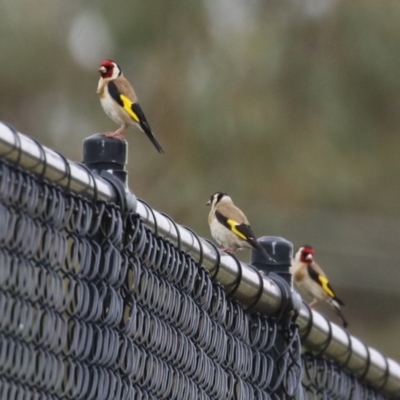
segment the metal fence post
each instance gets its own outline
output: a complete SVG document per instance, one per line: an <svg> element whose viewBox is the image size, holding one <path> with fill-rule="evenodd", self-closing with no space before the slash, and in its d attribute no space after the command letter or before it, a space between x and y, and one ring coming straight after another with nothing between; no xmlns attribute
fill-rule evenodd
<svg viewBox="0 0 400 400"><path fill-rule="evenodd" d="M301 304L301 298L292 290L292 275L290 272L290 268L293 250L293 244L282 237L264 236L258 239L259 244L263 247L273 260L269 259L264 253L258 250L252 250L251 257L251 264L256 268L275 282L280 287L282 294L282 301L280 309L276 317L283 327L291 326L281 337L277 337L275 344L275 352L271 355L277 365L288 365L294 362L301 366L300 352L298 352L296 360L290 358L289 352L287 352L288 343L292 341L291 335L298 336L297 328L293 328L292 321L299 311ZM283 385L275 388L274 395L281 399L286 397ZM275 386L275 382L279 382L279 373L274 369L272 377L272 385Z"/></svg>

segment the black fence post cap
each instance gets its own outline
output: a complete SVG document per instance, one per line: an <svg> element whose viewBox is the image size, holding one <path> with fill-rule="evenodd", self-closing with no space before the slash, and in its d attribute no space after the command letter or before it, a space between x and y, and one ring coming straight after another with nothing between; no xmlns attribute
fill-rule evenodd
<svg viewBox="0 0 400 400"><path fill-rule="evenodd" d="M128 145L127 141L115 138L106 137L104 134L95 134L85 139L83 143L83 161L85 165L92 170L93 170L100 174L104 170L109 172L116 176L126 185L127 175L125 168L127 161Z"/></svg>
<svg viewBox="0 0 400 400"><path fill-rule="evenodd" d="M263 271L266 275L270 272L278 273L288 284L292 285L292 276L290 272L290 269L293 252L293 247L292 243L282 237L268 236L263 236L257 240L266 251L275 261L269 260L262 251L253 250L251 254L251 264L259 270Z"/></svg>
<svg viewBox="0 0 400 400"><path fill-rule="evenodd" d="M95 134L85 139L83 143L83 156L85 164L100 163L110 163L120 165L127 165L127 141L114 138L107 137L103 134Z"/></svg>

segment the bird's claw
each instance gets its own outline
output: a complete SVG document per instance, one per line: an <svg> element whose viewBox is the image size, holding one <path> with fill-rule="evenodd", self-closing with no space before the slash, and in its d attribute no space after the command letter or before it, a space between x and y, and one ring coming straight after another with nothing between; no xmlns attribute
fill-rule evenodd
<svg viewBox="0 0 400 400"><path fill-rule="evenodd" d="M222 248L222 252L223 251L229 254L234 254L234 250L233 250L229 248Z"/></svg>
<svg viewBox="0 0 400 400"><path fill-rule="evenodd" d="M115 131L117 132L107 132L103 134L106 137L110 138L114 138L118 139L123 140L125 139L123 135L123 134L119 133L121 132Z"/></svg>

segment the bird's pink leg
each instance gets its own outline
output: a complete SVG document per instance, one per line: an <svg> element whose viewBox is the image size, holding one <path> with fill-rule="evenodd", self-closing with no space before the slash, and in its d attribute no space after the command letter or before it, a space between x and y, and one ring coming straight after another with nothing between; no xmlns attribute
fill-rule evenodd
<svg viewBox="0 0 400 400"><path fill-rule="evenodd" d="M313 301L309 303L309 307L312 308L317 302L317 301L315 298Z"/></svg>
<svg viewBox="0 0 400 400"><path fill-rule="evenodd" d="M126 128L125 126L122 126L114 132L108 132L104 134L105 137L121 139L122 141L124 138L123 134Z"/></svg>
<svg viewBox="0 0 400 400"><path fill-rule="evenodd" d="M234 250L229 248L222 248L221 250L229 254L234 254Z"/></svg>

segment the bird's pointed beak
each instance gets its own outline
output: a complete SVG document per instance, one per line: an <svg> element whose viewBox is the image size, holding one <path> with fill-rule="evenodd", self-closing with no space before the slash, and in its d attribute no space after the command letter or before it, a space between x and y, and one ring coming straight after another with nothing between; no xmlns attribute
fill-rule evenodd
<svg viewBox="0 0 400 400"><path fill-rule="evenodd" d="M103 66L101 66L98 71L99 71L100 74L103 74L107 72L107 69Z"/></svg>
<svg viewBox="0 0 400 400"><path fill-rule="evenodd" d="M313 255L312 254L308 254L305 258L310 261L314 260L313 259Z"/></svg>
<svg viewBox="0 0 400 400"><path fill-rule="evenodd" d="M211 200L207 201L206 205L208 206L211 205L211 201L209 201Z"/></svg>

